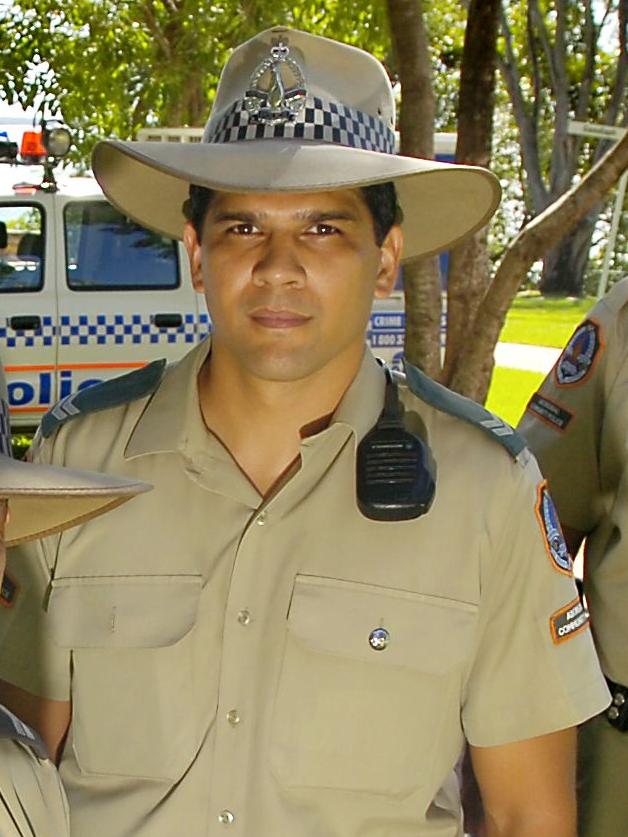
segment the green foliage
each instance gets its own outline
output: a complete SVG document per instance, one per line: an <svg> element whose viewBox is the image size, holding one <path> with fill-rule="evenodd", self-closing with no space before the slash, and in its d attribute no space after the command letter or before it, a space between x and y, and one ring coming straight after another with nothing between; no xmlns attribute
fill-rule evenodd
<svg viewBox="0 0 628 837"><path fill-rule="evenodd" d="M15 0L0 23L1 60L0 65L0 94L9 102L37 108L47 114L59 112L75 130L77 139L73 162L86 165L92 147L99 137L133 138L139 128L149 125L204 125L220 71L231 48L261 30L280 22L359 45L386 61L388 44L385 4L372 0L329 0L297 4L283 0L266 3L261 0L225 0L217 3L204 0L73 0Z"/></svg>
<svg viewBox="0 0 628 837"><path fill-rule="evenodd" d="M505 325L500 336L500 341L560 348L565 345L575 328L597 301L593 297L579 298L549 298L534 294L529 295L519 295L514 301L508 313Z"/></svg>
<svg viewBox="0 0 628 837"><path fill-rule="evenodd" d="M32 435L28 434L14 434L11 439L12 445L12 450L14 458L19 459L23 459L31 444L32 440Z"/></svg>

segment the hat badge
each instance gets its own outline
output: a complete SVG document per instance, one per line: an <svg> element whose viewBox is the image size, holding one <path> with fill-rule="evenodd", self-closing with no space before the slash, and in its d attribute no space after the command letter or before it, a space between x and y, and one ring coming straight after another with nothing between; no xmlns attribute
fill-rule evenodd
<svg viewBox="0 0 628 837"><path fill-rule="evenodd" d="M288 45L282 40L270 47L270 56L256 67L249 80L249 85L244 98L244 105L252 122L271 125L278 125L293 121L305 105L306 95L305 81L303 73L295 60L291 58Z"/></svg>

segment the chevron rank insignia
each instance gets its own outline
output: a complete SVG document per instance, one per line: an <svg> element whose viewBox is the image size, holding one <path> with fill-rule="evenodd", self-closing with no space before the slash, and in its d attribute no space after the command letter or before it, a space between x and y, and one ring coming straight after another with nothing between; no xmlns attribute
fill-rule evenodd
<svg viewBox="0 0 628 837"><path fill-rule="evenodd" d="M44 438L50 437L57 429L68 421L80 415L100 411L132 402L153 393L157 388L163 375L167 360L163 359L152 362L142 368L73 393L59 401L43 418L41 424L41 432Z"/></svg>

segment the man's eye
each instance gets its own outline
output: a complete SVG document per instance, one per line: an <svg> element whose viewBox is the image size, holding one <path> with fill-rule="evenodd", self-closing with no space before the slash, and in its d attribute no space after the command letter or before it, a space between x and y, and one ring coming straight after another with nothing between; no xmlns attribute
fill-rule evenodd
<svg viewBox="0 0 628 837"><path fill-rule="evenodd" d="M254 234L258 231L256 227L252 224L248 223L240 223L229 227L228 232L237 235L241 235L245 236Z"/></svg>
<svg viewBox="0 0 628 837"><path fill-rule="evenodd" d="M317 223L310 228L311 232L317 235L324 236L334 235L339 233L338 228L326 223Z"/></svg>

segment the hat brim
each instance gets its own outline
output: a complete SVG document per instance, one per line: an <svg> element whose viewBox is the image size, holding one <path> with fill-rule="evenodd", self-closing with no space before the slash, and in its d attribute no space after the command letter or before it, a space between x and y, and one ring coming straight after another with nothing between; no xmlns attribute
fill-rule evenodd
<svg viewBox="0 0 628 837"><path fill-rule="evenodd" d="M2 455L0 459L0 499L8 499L9 517L5 532L5 545L11 546L58 532L83 522L114 508L139 494L150 490L151 486L144 482L91 472L24 462Z"/></svg>
<svg viewBox="0 0 628 837"><path fill-rule="evenodd" d="M261 139L226 143L177 143L104 141L97 144L92 157L93 171L107 198L121 211L143 225L174 238L182 238L184 219L181 208L191 183L226 192L303 192L358 188L377 183L394 181L404 216L404 259L430 255L452 247L486 224L499 204L501 192L497 178L486 169L307 141Z"/></svg>

